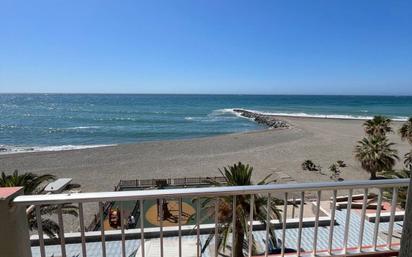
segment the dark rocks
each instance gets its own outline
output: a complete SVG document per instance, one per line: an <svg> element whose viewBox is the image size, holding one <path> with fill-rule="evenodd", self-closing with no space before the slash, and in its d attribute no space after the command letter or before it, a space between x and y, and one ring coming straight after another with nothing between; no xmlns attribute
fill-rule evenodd
<svg viewBox="0 0 412 257"><path fill-rule="evenodd" d="M252 119L256 122L267 126L271 128L287 128L291 126L286 122L282 120L277 119L276 117L272 115L268 115L255 112L253 112L241 109L234 109L233 111L240 114L241 116Z"/></svg>

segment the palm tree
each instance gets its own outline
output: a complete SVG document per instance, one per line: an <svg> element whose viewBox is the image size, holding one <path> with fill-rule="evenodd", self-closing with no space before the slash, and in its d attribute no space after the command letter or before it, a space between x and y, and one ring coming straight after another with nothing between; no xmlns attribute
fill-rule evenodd
<svg viewBox="0 0 412 257"><path fill-rule="evenodd" d="M403 169L404 170L396 171L387 171L382 174L385 178L390 179L403 179L407 178L410 179L411 177L411 170ZM407 187L403 187L398 189L398 198L397 196L398 204L404 209L406 205L406 204L408 189ZM390 202L392 200L393 196L393 191L392 189L388 189L384 191L384 196L386 200Z"/></svg>
<svg viewBox="0 0 412 257"><path fill-rule="evenodd" d="M404 198L408 199L406 204L405 202L405 212L401 240L400 245L401 245L399 253L399 257L407 257L411 256L412 252L412 243L411 245L412 239L412 191L412 179L410 179L409 183L409 187L407 191L407 196Z"/></svg>
<svg viewBox="0 0 412 257"><path fill-rule="evenodd" d="M407 169L412 170L412 149L411 151L405 154L404 159L404 164Z"/></svg>
<svg viewBox="0 0 412 257"><path fill-rule="evenodd" d="M399 158L397 155L397 150L392 148L395 143L389 143L385 137L377 136L371 136L360 140L355 148L355 158L360 162L363 169L370 173L370 179L376 179L376 174L383 171L388 171L392 170L396 162Z"/></svg>
<svg viewBox="0 0 412 257"><path fill-rule="evenodd" d="M401 127L399 130L400 135L402 140L407 140L411 145L412 143L412 117L410 117ZM404 163L406 168L412 169L412 150L404 155Z"/></svg>
<svg viewBox="0 0 412 257"><path fill-rule="evenodd" d="M402 140L407 140L411 145L412 143L412 117L410 117L401 127L399 130L399 132L401 136Z"/></svg>
<svg viewBox="0 0 412 257"><path fill-rule="evenodd" d="M406 206L404 222L404 228L402 234L401 240L400 257L406 257L411 256L412 252L412 244L409 242L412 242L412 202L412 178L409 185L409 189L407 192L407 198L409 199L409 203ZM412 145L412 117L410 117L401 127L399 130L402 140L407 140ZM412 151L411 151L405 155L404 163L406 167L410 169L409 174L412 170Z"/></svg>
<svg viewBox="0 0 412 257"><path fill-rule="evenodd" d="M390 125L391 125L391 120L383 116L374 116L374 118L370 120L368 120L363 124L366 134L370 136L384 136L388 133L393 132L393 131Z"/></svg>
<svg viewBox="0 0 412 257"><path fill-rule="evenodd" d="M39 175L41 176L31 173L19 174L16 169L11 175L6 175L3 171L0 177L0 187L5 187L24 186L24 194L37 194L44 190L40 186L48 182L53 181L57 178L51 174Z"/></svg>
<svg viewBox="0 0 412 257"><path fill-rule="evenodd" d="M42 226L43 232L51 238L56 238L57 235L59 235L60 229L59 225L53 219L47 218L42 217ZM47 216L49 217L53 215L58 213L58 205L40 205L40 214L43 216ZM61 209L63 214L71 215L78 218L78 207L70 204L63 204ZM38 228L37 220L35 212L31 210L27 215L29 227L30 231L39 229Z"/></svg>
<svg viewBox="0 0 412 257"><path fill-rule="evenodd" d="M19 174L16 169L11 175L7 175L3 172L1 173L0 180L0 187L11 187L20 186L24 187L24 194L39 194L43 192L45 184L56 179L55 176L49 174L41 175L37 175L33 173L27 173ZM56 222L49 218L42 217L42 226L43 230L49 237L54 238L58 235L60 230L59 226ZM57 214L58 207L54 205L42 205L40 211L41 215L49 217L54 214ZM62 213L70 215L77 217L78 215L77 211L78 207L70 204L62 204ZM30 230L37 229L37 219L35 214L36 213L32 211L27 214L28 218L29 228Z"/></svg>
<svg viewBox="0 0 412 257"><path fill-rule="evenodd" d="M236 197L236 220L234 225L232 215L233 197L229 196L219 198L218 207L218 230L219 234L218 243L218 248L223 257L226 249L232 249L234 256L244 257L244 250L249 249L247 237L249 229L248 224L250 217L250 213L251 195L240 195ZM245 165L240 162L219 171L226 180L226 184L215 181L209 181L213 186L242 186L253 185L252 180L251 181L253 168L248 165ZM266 225L267 215L269 211L270 219L280 219L281 215L276 205L284 203L276 198L270 198L270 210L267 209L268 198L260 195L254 195L254 200L253 217ZM215 215L215 208L216 198L207 198L201 203L203 220L214 219ZM277 244L273 226L270 223L269 238L271 245L276 246ZM213 232L207 239L205 244L202 249L202 254L215 236ZM229 234L232 232L233 224L235 228L234 242L229 245L228 241ZM268 181L270 175L258 182L258 185L265 185L274 181ZM257 251L254 239L252 234L253 243L252 247L252 251L255 255Z"/></svg>

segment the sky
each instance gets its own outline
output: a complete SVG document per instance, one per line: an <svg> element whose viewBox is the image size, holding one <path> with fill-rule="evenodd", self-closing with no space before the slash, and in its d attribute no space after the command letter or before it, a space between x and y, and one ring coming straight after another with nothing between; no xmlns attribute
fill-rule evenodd
<svg viewBox="0 0 412 257"><path fill-rule="evenodd" d="M190 93L213 94L345 94L412 95L412 1L408 0L319 0L266 0L186 0L114 1L96 0L40 0L34 1L0 0L0 92L75 93Z"/></svg>

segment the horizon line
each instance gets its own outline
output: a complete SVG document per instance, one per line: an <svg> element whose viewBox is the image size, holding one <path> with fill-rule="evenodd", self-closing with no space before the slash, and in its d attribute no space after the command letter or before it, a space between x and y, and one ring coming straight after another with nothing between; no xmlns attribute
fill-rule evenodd
<svg viewBox="0 0 412 257"><path fill-rule="evenodd" d="M213 93L121 93L123 92L115 93L112 92L108 93L84 92L0 92L0 95L30 95L28 94L37 95L218 95L249 96L380 96L403 97L408 97L412 96L412 94L305 94L283 93L278 93L280 94L272 93Z"/></svg>

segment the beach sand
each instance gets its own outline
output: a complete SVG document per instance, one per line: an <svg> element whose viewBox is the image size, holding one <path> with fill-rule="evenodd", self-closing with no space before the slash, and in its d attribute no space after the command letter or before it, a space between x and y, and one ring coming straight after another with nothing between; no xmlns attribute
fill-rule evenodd
<svg viewBox="0 0 412 257"><path fill-rule="evenodd" d="M349 166L343 169L343 179L368 179L368 174L363 171L353 156L354 144L364 136L362 125L363 121L351 120L279 117L291 123L293 128L255 131L251 132L196 139L129 144L89 149L48 152L40 152L0 155L0 163L1 171L12 171L16 169L22 172L33 172L39 174L50 173L59 177L73 177L73 182L81 184L83 191L111 191L120 179L139 179L188 177L195 176L219 176L218 169L239 161L249 164L254 167L253 175L256 180L274 172L284 172L299 182L306 182L323 180L328 181L329 177L302 170L300 165L306 159L310 159L323 167L323 171L327 172L329 165L337 160L342 160ZM406 142L402 142L397 134L392 134L388 137L395 143L401 158L410 148ZM395 130L399 127L400 123L394 123Z"/></svg>
<svg viewBox="0 0 412 257"><path fill-rule="evenodd" d="M89 149L48 152L37 152L0 155L0 163L1 171L12 171L17 169L21 172L33 172L39 174L49 173L61 177L73 177L73 182L81 184L83 191L111 191L120 179L135 179L170 178L197 176L219 176L218 169L239 161L249 164L254 167L254 176L256 180L276 171L286 173L299 182L306 182L323 180L328 181L329 177L306 171L302 171L301 164L305 159L310 159L322 166L325 173L331 163L337 160L343 160L349 166L343 169L343 179L365 179L369 177L354 159L353 154L354 144L364 136L362 125L363 121L309 118L290 118L280 117L292 124L292 128L255 131L251 132L196 139L129 144ZM402 142L397 134L390 134L389 139L396 143L400 158L410 147L406 142ZM399 127L400 123L394 123L395 130Z"/></svg>
<svg viewBox="0 0 412 257"><path fill-rule="evenodd" d="M241 161L254 167L253 177L255 181L273 173L280 172L287 174L298 182L330 181L329 176L301 170L301 163L306 159L310 159L323 167L323 172L328 173L328 166L337 160L343 160L348 166L343 169L342 177L346 180L367 179L368 175L353 158L353 150L356 142L364 136L362 125L363 121L330 119L279 117L293 125L287 129L278 129L255 131L251 132L196 139L128 144L90 149L74 150L55 152L40 152L0 155L0 163L1 171L12 171L17 169L21 172L33 172L39 174L49 173L61 177L73 177L73 182L81 184L83 192L100 191L112 191L120 179L134 179L171 178L201 176L219 176L219 168ZM400 158L411 148L407 143L400 140L397 133L389 135L390 140L396 143ZM394 123L394 128L397 129L401 123Z"/></svg>

